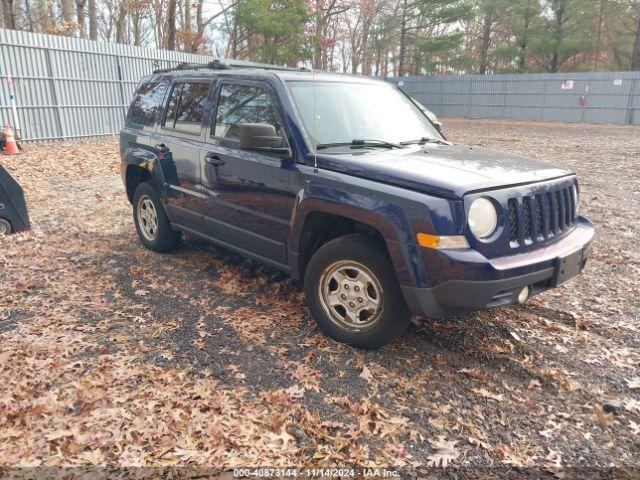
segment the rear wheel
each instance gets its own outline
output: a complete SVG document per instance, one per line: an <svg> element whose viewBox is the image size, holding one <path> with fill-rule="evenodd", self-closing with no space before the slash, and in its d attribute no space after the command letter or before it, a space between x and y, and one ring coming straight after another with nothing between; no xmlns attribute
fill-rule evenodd
<svg viewBox="0 0 640 480"><path fill-rule="evenodd" d="M146 247L158 252L165 252L173 250L178 246L180 238L180 232L173 229L161 203L160 198L151 182L144 182L139 184L135 192L133 204L134 216L134 220L139 238Z"/></svg>
<svg viewBox="0 0 640 480"><path fill-rule="evenodd" d="M336 340L366 349L377 348L391 341L403 332L409 324L410 317L395 276L392 264L380 248L362 235L348 235L331 241L320 248L312 257L307 268L304 281L307 300L311 313L321 329Z"/></svg>
<svg viewBox="0 0 640 480"><path fill-rule="evenodd" d="M5 219L0 219L0 236L3 236L8 235L12 232L12 228L10 223Z"/></svg>

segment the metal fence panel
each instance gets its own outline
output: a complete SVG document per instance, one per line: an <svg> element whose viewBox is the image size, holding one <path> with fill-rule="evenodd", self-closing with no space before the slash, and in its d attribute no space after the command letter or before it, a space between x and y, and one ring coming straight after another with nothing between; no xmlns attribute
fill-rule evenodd
<svg viewBox="0 0 640 480"><path fill-rule="evenodd" d="M7 80L10 75L14 83L12 90L16 93L18 117L21 127L22 138L26 140L59 139L117 133L121 128L131 96L139 80L156 69L174 66L181 62L204 63L211 61L213 57L178 52L104 43L72 38L0 29L0 125L14 122L9 99L10 89ZM255 66L268 66L263 64L222 59L232 65Z"/></svg>
<svg viewBox="0 0 640 480"><path fill-rule="evenodd" d="M416 76L389 79L438 115L456 117L534 120L626 124L640 124L640 72L592 72L586 73L467 75L442 77L428 76Z"/></svg>

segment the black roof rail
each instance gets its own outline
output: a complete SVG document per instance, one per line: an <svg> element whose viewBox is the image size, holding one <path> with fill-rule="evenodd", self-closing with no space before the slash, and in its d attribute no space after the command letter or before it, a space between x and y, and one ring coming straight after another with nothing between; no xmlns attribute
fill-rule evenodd
<svg viewBox="0 0 640 480"><path fill-rule="evenodd" d="M189 63L186 62L178 64L176 67L172 67L164 69L157 69L153 71L154 74L159 73L165 73L173 71L182 70L199 70L203 69L218 70L228 70L233 68L217 59L212 61L205 64L201 64Z"/></svg>
<svg viewBox="0 0 640 480"><path fill-rule="evenodd" d="M166 73L174 71L187 70L201 70L205 69L212 70L249 69L278 70L284 70L293 71L300 70L305 71L305 69L297 69L288 67L276 66L266 66L246 64L230 64L224 63L217 59L205 64L185 63L181 63L177 66L163 69L157 69L153 71L154 74L161 73Z"/></svg>

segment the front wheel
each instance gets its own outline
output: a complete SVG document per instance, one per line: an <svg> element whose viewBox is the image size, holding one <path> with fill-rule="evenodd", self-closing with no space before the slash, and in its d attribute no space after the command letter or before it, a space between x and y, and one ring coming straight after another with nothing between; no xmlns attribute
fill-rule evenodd
<svg viewBox="0 0 640 480"><path fill-rule="evenodd" d="M410 321L410 315L404 301L391 263L384 253L366 237L359 235L348 235L331 241L321 247L312 257L305 273L304 284L307 301L312 315L321 329L332 338L361 348L370 349L377 348L389 342L401 334L407 327Z"/></svg>

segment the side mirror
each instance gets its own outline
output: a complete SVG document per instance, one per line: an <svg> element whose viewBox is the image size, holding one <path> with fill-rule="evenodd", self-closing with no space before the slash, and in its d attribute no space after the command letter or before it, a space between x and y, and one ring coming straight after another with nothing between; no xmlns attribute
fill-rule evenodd
<svg viewBox="0 0 640 480"><path fill-rule="evenodd" d="M240 124L239 136L240 148L244 150L258 151L277 154L283 156L290 156L291 152L289 148L283 146L285 140L281 137L277 136L275 126L268 124L252 123Z"/></svg>

